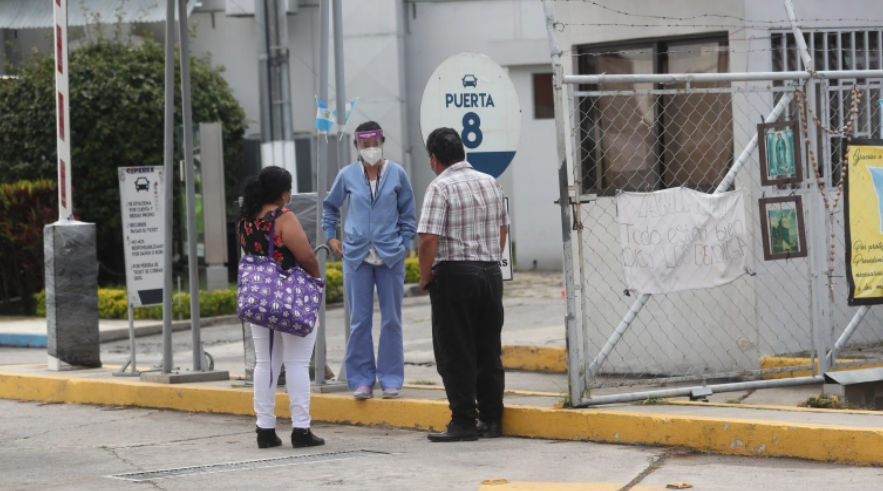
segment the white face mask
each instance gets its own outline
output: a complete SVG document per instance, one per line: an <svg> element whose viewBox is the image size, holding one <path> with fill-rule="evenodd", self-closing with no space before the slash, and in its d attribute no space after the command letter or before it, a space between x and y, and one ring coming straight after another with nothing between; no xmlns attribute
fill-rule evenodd
<svg viewBox="0 0 883 491"><path fill-rule="evenodd" d="M378 147L368 147L370 148L361 149L360 154L365 163L371 166L375 166L382 156L382 148Z"/></svg>

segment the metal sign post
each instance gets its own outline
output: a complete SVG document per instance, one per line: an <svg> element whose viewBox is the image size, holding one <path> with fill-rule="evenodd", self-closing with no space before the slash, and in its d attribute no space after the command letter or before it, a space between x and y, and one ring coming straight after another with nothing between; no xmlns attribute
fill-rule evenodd
<svg viewBox="0 0 883 491"><path fill-rule="evenodd" d="M162 338L162 373L170 373L173 367L172 336L173 297L172 286L172 254L173 204L173 189L174 161L174 82L175 6L175 0L167 0L166 11L165 56L164 139L164 165L165 175L170 177L165 180L164 233L163 243L164 247L163 319Z"/></svg>
<svg viewBox="0 0 883 491"><path fill-rule="evenodd" d="M331 0L321 0L320 13L320 77L319 98L324 101L328 101L330 21ZM326 192L328 149L327 138L317 133L317 141L319 146L317 168L317 208L316 241L317 246L326 244L325 232L322 227L322 205ZM324 295L320 307L315 348L315 354L314 385L325 385L326 341L325 337L326 329L325 323L326 299ZM327 253L323 254L317 254L320 275L326 276L326 261Z"/></svg>
<svg viewBox="0 0 883 491"><path fill-rule="evenodd" d="M346 108L344 62L343 41L342 8L342 0L333 0L333 22L335 57L336 101L337 110L338 144L337 156L338 164L338 172L344 168L349 163L347 158L349 154L345 130L347 119ZM349 340L351 328L348 302L344 294L344 331L345 347ZM337 382L346 381L346 363L343 362L337 377ZM341 218L341 223L345 223L346 215L345 210Z"/></svg>
<svg viewBox="0 0 883 491"><path fill-rule="evenodd" d="M183 145L185 163L186 189L187 235L189 266L189 274L191 301L191 321L193 360L193 372L206 371L206 364L202 349L200 330L199 282L195 201L194 163L193 158L193 136L189 58L187 20L187 8L185 0L178 0L178 34L180 46L181 86L183 129L184 138Z"/></svg>

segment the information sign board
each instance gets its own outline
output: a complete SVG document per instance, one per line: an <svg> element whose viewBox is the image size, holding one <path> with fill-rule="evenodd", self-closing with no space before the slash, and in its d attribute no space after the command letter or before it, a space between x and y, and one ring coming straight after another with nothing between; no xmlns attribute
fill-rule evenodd
<svg viewBox="0 0 883 491"><path fill-rule="evenodd" d="M163 167L124 167L118 168L120 191L128 299L131 306L135 307L162 304L163 296L164 264L164 189L165 191Z"/></svg>

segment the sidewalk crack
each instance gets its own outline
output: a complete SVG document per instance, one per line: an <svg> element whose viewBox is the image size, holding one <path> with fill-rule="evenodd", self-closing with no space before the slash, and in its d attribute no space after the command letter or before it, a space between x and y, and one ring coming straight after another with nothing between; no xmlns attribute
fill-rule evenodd
<svg viewBox="0 0 883 491"><path fill-rule="evenodd" d="M156 410L144 413L140 413L130 417L114 419L107 421L101 421L66 427L52 427L44 431L30 435L17 437L5 440L0 440L0 443L7 443L19 440L27 440L42 436L57 431L65 431L87 427L91 426L104 425L117 422L138 419L156 413Z"/></svg>
<svg viewBox="0 0 883 491"><path fill-rule="evenodd" d="M648 476L663 466L668 459L674 456L684 455L696 453L694 450L681 447L675 447L666 450L659 454L654 456L647 468L646 468L631 481L617 491L628 491L630 490L639 484Z"/></svg>

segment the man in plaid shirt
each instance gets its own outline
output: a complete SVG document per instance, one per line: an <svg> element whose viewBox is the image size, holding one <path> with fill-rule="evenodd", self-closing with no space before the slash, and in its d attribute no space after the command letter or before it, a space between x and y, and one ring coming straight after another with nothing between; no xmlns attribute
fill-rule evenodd
<svg viewBox="0 0 883 491"><path fill-rule="evenodd" d="M432 170L439 176L428 186L418 227L421 289L431 294L433 345L438 372L442 376L453 418L445 432L428 434L430 441L473 441L480 437L501 437L501 420L503 409L504 371L501 360L501 333L504 316L502 301L502 276L499 265L508 228L508 220L502 188L492 176L476 171L467 161L460 136L452 128L438 128L430 134L426 143Z"/></svg>

